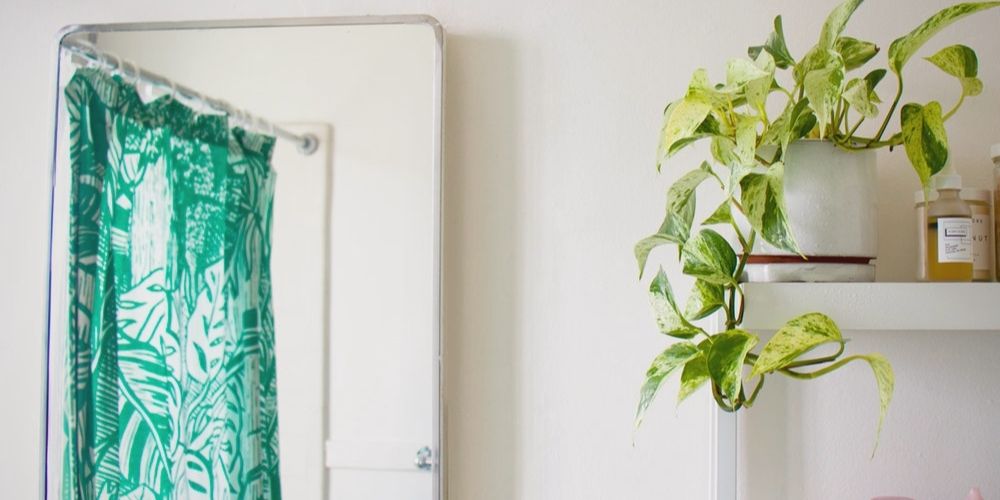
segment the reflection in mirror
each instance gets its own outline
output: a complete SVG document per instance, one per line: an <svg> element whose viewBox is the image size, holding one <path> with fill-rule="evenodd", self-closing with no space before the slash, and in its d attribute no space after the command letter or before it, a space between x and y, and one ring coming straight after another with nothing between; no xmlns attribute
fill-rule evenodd
<svg viewBox="0 0 1000 500"><path fill-rule="evenodd" d="M383 498L425 500L442 498L439 300L439 210L442 35L435 20L417 16L181 24L91 26L69 29L61 44L55 151L46 430L45 492L48 498Z"/></svg>

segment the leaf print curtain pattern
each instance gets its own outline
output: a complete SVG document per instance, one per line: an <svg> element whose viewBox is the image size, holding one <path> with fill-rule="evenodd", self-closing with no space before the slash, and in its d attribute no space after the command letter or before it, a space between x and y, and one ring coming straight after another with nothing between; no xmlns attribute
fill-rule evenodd
<svg viewBox="0 0 1000 500"><path fill-rule="evenodd" d="M64 91L70 120L71 201L70 258L70 329L67 341L66 448L63 483L64 499L280 499L273 322L269 265L271 212L274 176L269 163L275 139L234 128L230 130L225 116L199 115L168 96L145 104L131 85L98 69L79 69Z"/></svg>

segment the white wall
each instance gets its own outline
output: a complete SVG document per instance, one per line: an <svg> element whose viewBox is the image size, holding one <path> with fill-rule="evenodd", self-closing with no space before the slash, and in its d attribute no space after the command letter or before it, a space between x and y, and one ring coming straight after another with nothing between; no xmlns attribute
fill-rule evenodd
<svg viewBox="0 0 1000 500"><path fill-rule="evenodd" d="M646 364L664 343L653 327L631 257L631 243L658 225L664 188L683 168L657 176L652 168L661 111L666 101L682 92L693 69L704 64L719 79L726 60L765 38L773 15L782 11L795 55L803 53L833 2L766 1L753 3L715 0L692 2L649 0L627 2L402 0L200 2L191 0L151 3L117 0L87 2L14 0L3 4L0 16L1 65L6 69L0 106L6 113L0 125L3 284L0 309L7 330L0 336L0 379L6 401L0 424L5 433L0 473L6 497L29 498L35 493L41 344L43 321L49 114L52 33L66 23L247 17L367 14L419 12L435 15L448 30L445 203L445 313L451 498L461 500L633 498L707 499L707 402L703 397L674 412L667 398L657 405L632 448L630 426L636 391ZM985 182L985 149L997 137L1000 67L988 65L1000 56L994 12L949 31L980 50L988 90L949 124L966 179ZM880 156L884 207L882 221L884 260L881 277L902 280L909 276L910 193L915 186L901 153ZM862 34L888 26L891 32L878 40L885 45L946 2L922 0L910 2L873 2L862 7L851 31ZM910 83L917 100L938 89L947 101L955 90L949 81L924 68ZM675 166L695 165L701 154L679 156Z"/></svg>
<svg viewBox="0 0 1000 500"><path fill-rule="evenodd" d="M983 382L984 372L993 373L997 365L992 359L1000 349L1000 335L995 331L968 332L898 331L854 331L844 332L851 353L881 352L893 362L897 381L892 403L873 457L878 413L878 397L871 370L862 362L816 380L806 382L772 376L751 412L746 413L741 425L739 490L741 500L795 499L800 500L867 499L879 495L904 495L920 500L959 500L973 486L980 487L984 498L1000 497L1000 434L994 430L1000 407L1000 386Z"/></svg>

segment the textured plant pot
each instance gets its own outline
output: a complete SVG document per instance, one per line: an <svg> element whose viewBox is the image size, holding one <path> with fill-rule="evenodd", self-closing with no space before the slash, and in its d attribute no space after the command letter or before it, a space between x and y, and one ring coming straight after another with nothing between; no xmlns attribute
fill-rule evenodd
<svg viewBox="0 0 1000 500"><path fill-rule="evenodd" d="M877 255L877 184L876 155L874 151L849 152L838 148L828 141L803 140L790 144L786 157L784 184L785 199L793 234L805 258L772 246L759 238L747 266L745 277L746 281L797 282L874 281L875 271L872 261Z"/></svg>

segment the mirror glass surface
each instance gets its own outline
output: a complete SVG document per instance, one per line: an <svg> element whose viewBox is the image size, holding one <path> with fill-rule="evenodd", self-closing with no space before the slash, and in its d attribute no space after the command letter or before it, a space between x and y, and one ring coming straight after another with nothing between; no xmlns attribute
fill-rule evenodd
<svg viewBox="0 0 1000 500"><path fill-rule="evenodd" d="M272 162L275 178L271 260L278 395L281 489L284 498L391 499L427 500L441 497L440 443L439 210L442 48L440 27L429 17L393 18L340 18L266 22L89 26L69 30L66 40L85 39L102 50L212 97L222 99L297 134L315 134L319 139L319 150L307 156L292 141L277 139ZM86 63L63 48L59 56L60 97L55 150L46 438L46 490L48 498L59 498L66 438L63 429L66 382L68 200L70 180L67 115L61 92L77 68ZM137 84L140 96L150 100L171 91ZM432 455L421 468L418 452L426 447ZM213 113L192 100L188 105L197 112Z"/></svg>

